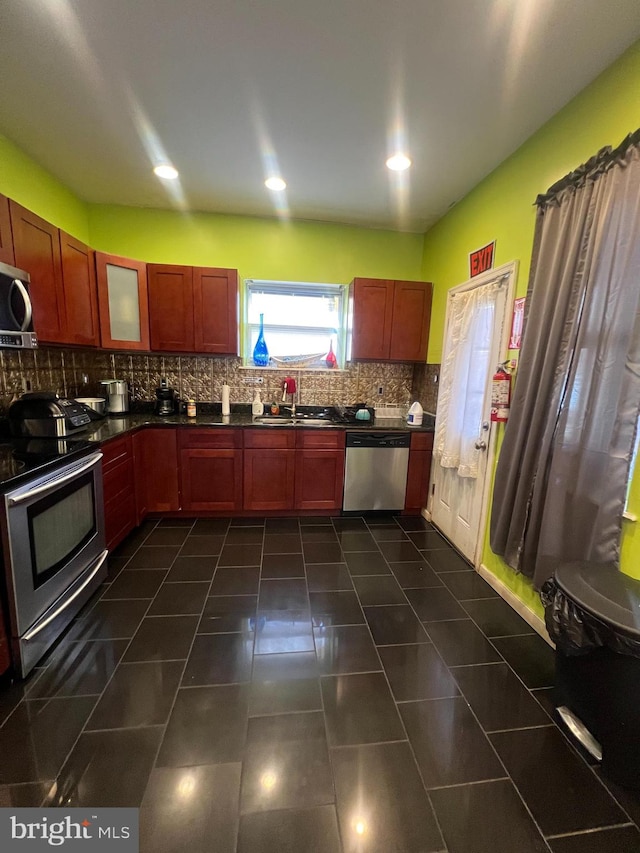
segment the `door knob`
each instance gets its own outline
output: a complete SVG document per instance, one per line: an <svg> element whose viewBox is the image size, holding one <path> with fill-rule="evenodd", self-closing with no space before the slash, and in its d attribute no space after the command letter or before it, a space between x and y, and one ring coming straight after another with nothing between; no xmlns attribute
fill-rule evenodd
<svg viewBox="0 0 640 853"><path fill-rule="evenodd" d="M485 451L487 449L487 445L485 441L483 440L477 440L475 443L475 447L477 450L481 450Z"/></svg>

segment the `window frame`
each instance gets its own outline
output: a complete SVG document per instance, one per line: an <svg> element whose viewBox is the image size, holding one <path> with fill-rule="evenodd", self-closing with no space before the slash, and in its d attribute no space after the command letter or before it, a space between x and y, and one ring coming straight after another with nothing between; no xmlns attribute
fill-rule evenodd
<svg viewBox="0 0 640 853"><path fill-rule="evenodd" d="M303 369L313 371L331 370L335 371L345 369L347 358L347 339L349 300L349 286L341 283L311 282L275 280L248 279L243 280L242 295L242 314L241 359L244 367L259 370ZM307 366L294 363L260 367L253 364L252 357L252 330L259 328L259 324L250 322L249 315L251 293L262 292L286 295L313 295L314 290L317 296L335 296L339 297L338 310L338 322L336 326L326 327L326 335L334 340L334 352L337 362L336 368L321 367L313 365ZM268 332L285 332L315 333L322 332L325 327L297 325L282 323L264 322L264 329L268 347L269 340Z"/></svg>

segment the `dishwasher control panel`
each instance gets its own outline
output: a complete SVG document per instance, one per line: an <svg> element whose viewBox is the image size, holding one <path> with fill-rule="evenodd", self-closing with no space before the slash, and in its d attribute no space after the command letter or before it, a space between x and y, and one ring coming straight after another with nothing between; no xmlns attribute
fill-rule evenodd
<svg viewBox="0 0 640 853"><path fill-rule="evenodd" d="M353 432L347 431L346 436L346 447L370 447L374 448L383 447L410 447L411 436L409 432L397 433L389 433L381 431L369 432Z"/></svg>

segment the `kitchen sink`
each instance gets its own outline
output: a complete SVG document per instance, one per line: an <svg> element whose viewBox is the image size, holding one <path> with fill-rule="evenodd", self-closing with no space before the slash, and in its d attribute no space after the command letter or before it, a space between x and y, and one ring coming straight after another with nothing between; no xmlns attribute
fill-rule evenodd
<svg viewBox="0 0 640 853"><path fill-rule="evenodd" d="M293 419L287 417L271 416L256 417L253 422L260 425L281 426L293 426L295 422Z"/></svg>
<svg viewBox="0 0 640 853"><path fill-rule="evenodd" d="M332 421L321 418L311 418L307 417L295 418L279 416L262 416L254 419L254 423L259 425L280 426L332 426Z"/></svg>

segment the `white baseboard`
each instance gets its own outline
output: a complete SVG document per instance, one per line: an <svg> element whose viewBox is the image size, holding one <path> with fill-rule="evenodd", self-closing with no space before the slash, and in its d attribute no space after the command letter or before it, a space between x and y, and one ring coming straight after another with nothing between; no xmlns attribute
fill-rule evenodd
<svg viewBox="0 0 640 853"><path fill-rule="evenodd" d="M478 572L483 578L552 648L556 648L548 633L546 627L545 622L533 611L507 586L498 578L482 563L478 568Z"/></svg>

